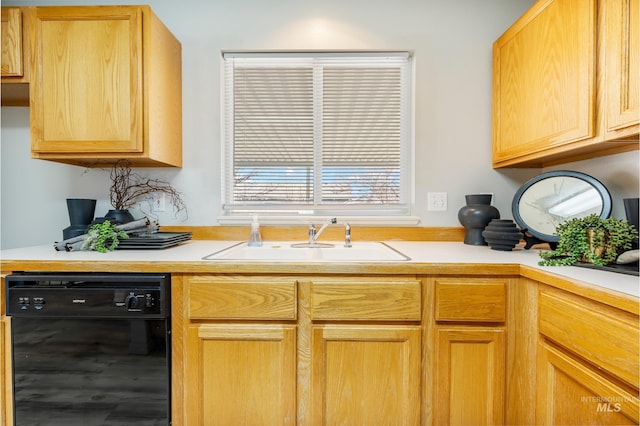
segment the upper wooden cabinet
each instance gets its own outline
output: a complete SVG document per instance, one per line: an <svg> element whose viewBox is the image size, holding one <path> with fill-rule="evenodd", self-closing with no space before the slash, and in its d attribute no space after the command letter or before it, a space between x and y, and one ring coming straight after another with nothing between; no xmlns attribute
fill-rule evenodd
<svg viewBox="0 0 640 426"><path fill-rule="evenodd" d="M638 60L640 45L638 41L638 0L539 0L493 44L493 167L539 167L638 149L639 109L638 75L640 71Z"/></svg>
<svg viewBox="0 0 640 426"><path fill-rule="evenodd" d="M2 77L22 77L24 74L24 68L22 28L22 11L18 8L8 8L2 7L1 33L2 37L2 56L1 73Z"/></svg>
<svg viewBox="0 0 640 426"><path fill-rule="evenodd" d="M31 80L31 145L33 157L86 166L98 166L111 163L123 158L129 159L134 166L181 166L182 119L181 44L147 6L84 6L80 7L36 7L33 27L34 47L33 69L38 71Z"/></svg>
<svg viewBox="0 0 640 426"><path fill-rule="evenodd" d="M9 7L1 7L1 38L2 54L1 58L2 106L29 106L29 74L30 30L31 26L30 19L33 8Z"/></svg>

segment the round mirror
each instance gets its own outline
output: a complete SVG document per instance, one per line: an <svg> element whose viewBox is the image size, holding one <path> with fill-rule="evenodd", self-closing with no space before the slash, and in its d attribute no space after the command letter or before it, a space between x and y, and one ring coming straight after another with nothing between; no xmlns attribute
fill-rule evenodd
<svg viewBox="0 0 640 426"><path fill-rule="evenodd" d="M515 194L512 204L512 210L515 222L525 231L543 242L556 242L560 240L554 233L558 225L570 219L584 217L592 214L596 214L603 218L607 218L611 213L612 200L610 194L604 185L596 179L581 172L569 171L553 171L539 175L525 183Z"/></svg>

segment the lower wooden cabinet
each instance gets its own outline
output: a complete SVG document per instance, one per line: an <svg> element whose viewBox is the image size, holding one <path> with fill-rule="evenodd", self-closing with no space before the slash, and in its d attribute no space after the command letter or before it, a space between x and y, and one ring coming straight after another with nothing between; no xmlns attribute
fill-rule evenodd
<svg viewBox="0 0 640 426"><path fill-rule="evenodd" d="M411 277L291 277L275 275L183 275L180 301L174 300L174 324L182 323L175 335L173 368L183 372L173 397L182 399L183 405L176 404L175 424L196 425L288 425L373 424L420 425L422 394L421 371L422 360L421 281Z"/></svg>
<svg viewBox="0 0 640 426"><path fill-rule="evenodd" d="M185 274L173 280L174 424L191 426L240 424L281 425L387 424L398 425L612 425L639 424L640 337L638 315L634 306L600 301L525 277L464 275L456 276L279 275ZM8 326L0 330L0 342L6 342Z"/></svg>
<svg viewBox="0 0 640 426"><path fill-rule="evenodd" d="M537 399L536 406L536 423L550 425L578 424L583 425L616 425L637 424L640 420L640 402L638 398L640 367L640 335L638 314L626 311L541 284L539 288L538 305L538 328L540 339L537 350L536 369L537 373L536 386Z"/></svg>
<svg viewBox="0 0 640 426"><path fill-rule="evenodd" d="M13 424L12 395L11 361L10 342L10 320L0 316L0 391L0 425L8 425Z"/></svg>
<svg viewBox="0 0 640 426"><path fill-rule="evenodd" d="M504 425L505 351L505 331L500 328L460 328L438 327L436 349L436 366L434 372L436 383L434 387L434 425Z"/></svg>
<svg viewBox="0 0 640 426"><path fill-rule="evenodd" d="M188 353L185 366L187 374L185 388L187 398L185 402L187 421L189 425L231 425L235 424L258 425L296 425L296 327L292 325L264 324L200 324L189 326L187 341Z"/></svg>
<svg viewBox="0 0 640 426"><path fill-rule="evenodd" d="M462 277L437 277L427 279L427 286L433 286L434 299L433 320L434 325L433 384L433 425L504 425L505 404L506 328L508 278Z"/></svg>
<svg viewBox="0 0 640 426"><path fill-rule="evenodd" d="M367 425L417 425L420 421L421 326L343 325L313 326L312 343L311 391L312 395L311 424L318 425L352 424Z"/></svg>
<svg viewBox="0 0 640 426"><path fill-rule="evenodd" d="M601 375L595 370L574 357L544 342L538 348L538 366L536 424L555 425L637 425L639 420L637 390L630 391Z"/></svg>

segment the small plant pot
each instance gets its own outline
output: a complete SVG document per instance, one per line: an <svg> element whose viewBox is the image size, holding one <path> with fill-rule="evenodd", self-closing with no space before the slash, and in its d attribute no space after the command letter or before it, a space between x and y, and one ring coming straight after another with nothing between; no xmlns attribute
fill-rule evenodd
<svg viewBox="0 0 640 426"><path fill-rule="evenodd" d="M584 254L581 259L582 262L593 263L592 259L595 258L600 259L604 259L606 254L615 254L614 248L609 245L609 234L607 231L600 229L588 229L585 231L587 234L587 241L588 247L587 251L590 255L591 259ZM613 256L614 260L615 256Z"/></svg>

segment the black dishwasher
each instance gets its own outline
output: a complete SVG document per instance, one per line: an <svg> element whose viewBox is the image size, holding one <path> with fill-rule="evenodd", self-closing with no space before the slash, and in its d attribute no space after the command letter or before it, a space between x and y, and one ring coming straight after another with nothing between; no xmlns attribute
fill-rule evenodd
<svg viewBox="0 0 640 426"><path fill-rule="evenodd" d="M171 425L170 378L171 353L170 336L170 274L114 273L16 273L6 277L6 314L11 317L11 332L13 363L13 390L15 426L94 425Z"/></svg>

